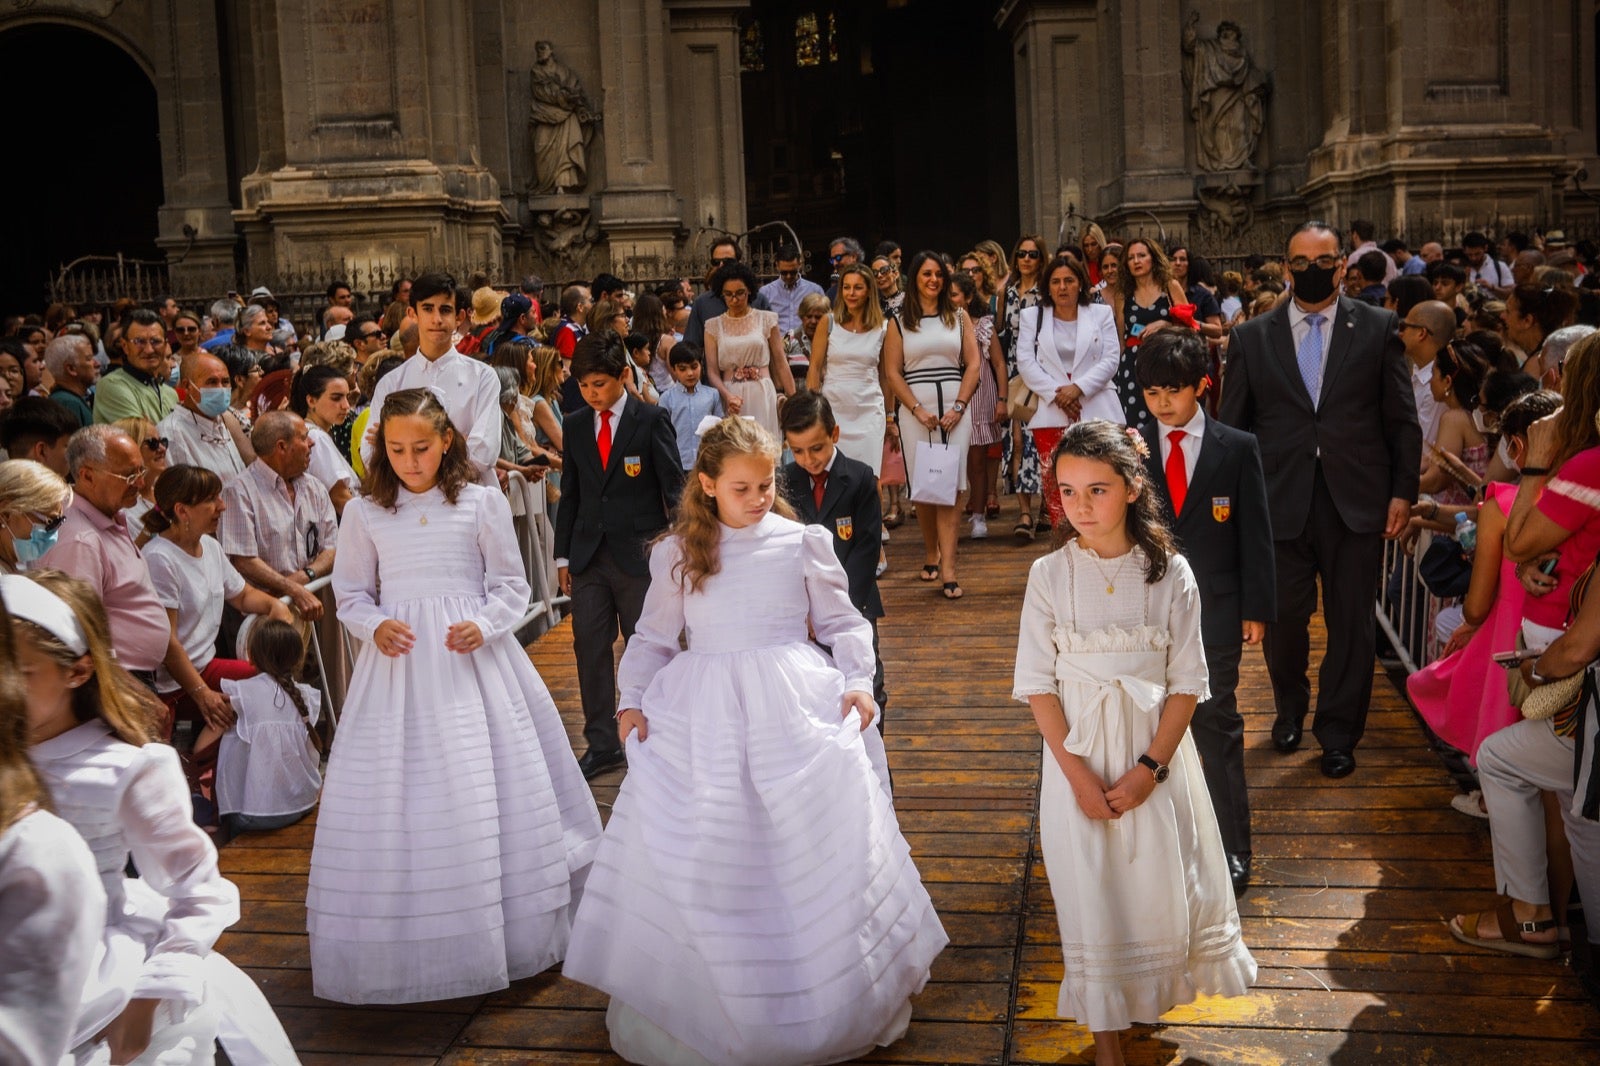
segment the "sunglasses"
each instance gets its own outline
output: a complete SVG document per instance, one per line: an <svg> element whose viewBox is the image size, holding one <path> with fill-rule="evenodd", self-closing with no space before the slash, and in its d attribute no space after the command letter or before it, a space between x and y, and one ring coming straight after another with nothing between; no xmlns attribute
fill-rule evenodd
<svg viewBox="0 0 1600 1066"><path fill-rule="evenodd" d="M52 533L58 530L66 519L66 512L47 518L35 513L29 513L25 515L33 524L39 526L47 533Z"/></svg>
<svg viewBox="0 0 1600 1066"><path fill-rule="evenodd" d="M169 446L170 440L166 437L153 437L143 439L142 446L149 450L154 451L165 449Z"/></svg>
<svg viewBox="0 0 1600 1066"><path fill-rule="evenodd" d="M359 335L358 339L365 341L375 339L386 339L388 334L381 330L374 330L369 332L364 332Z"/></svg>
<svg viewBox="0 0 1600 1066"><path fill-rule="evenodd" d="M711 259L711 266L719 268L737 261L734 257L720 257Z"/></svg>
<svg viewBox="0 0 1600 1066"><path fill-rule="evenodd" d="M874 274L880 277L889 276L896 273L893 267L884 266L886 267L874 268Z"/></svg>
<svg viewBox="0 0 1600 1066"><path fill-rule="evenodd" d="M793 278L797 277L799 273L798 269L781 270L781 269L777 272L780 277L787 278Z"/></svg>
<svg viewBox="0 0 1600 1066"><path fill-rule="evenodd" d="M1022 259L1042 259L1042 253L1037 250L1022 250L1017 252L1015 258Z"/></svg>
<svg viewBox="0 0 1600 1066"><path fill-rule="evenodd" d="M173 332L180 334L195 334L199 332L199 327L195 326L181 326L173 328Z"/></svg>

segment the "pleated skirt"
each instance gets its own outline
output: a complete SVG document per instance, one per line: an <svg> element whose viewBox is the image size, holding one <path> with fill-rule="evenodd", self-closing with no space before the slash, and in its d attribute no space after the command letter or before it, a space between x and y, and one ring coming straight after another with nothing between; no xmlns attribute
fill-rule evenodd
<svg viewBox="0 0 1600 1066"><path fill-rule="evenodd" d="M556 707L527 656L508 633L467 656L444 650L449 620L474 616L479 604L453 598L404 601L391 608L416 634L412 653L390 659L368 645L358 660L326 775L311 861L307 905L314 993L347 1004L423 1002L487 993L548 968L564 956L572 913L600 838L599 814L574 757Z"/></svg>
<svg viewBox="0 0 1600 1066"><path fill-rule="evenodd" d="M858 1056L905 1033L909 999L927 980L930 966L947 941L894 816L881 738L854 715L840 717L843 677L814 645L798 643L738 652L681 654L654 678L641 703L650 725L647 741L628 740L629 767L579 908L563 973L612 995L608 1024L614 1049L631 1063L805 1066Z"/></svg>

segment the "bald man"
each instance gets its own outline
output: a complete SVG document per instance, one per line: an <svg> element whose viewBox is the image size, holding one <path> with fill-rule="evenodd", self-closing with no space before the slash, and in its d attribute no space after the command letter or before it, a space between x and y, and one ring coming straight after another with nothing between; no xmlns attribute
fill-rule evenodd
<svg viewBox="0 0 1600 1066"><path fill-rule="evenodd" d="M217 357L202 350L186 355L181 362L178 387L179 406L158 424L158 436L168 439L168 463L201 466L212 471L227 484L244 471L245 463L223 418L231 402L231 381L226 365Z"/></svg>
<svg viewBox="0 0 1600 1066"><path fill-rule="evenodd" d="M1442 261L1444 257L1444 248L1439 242L1425 242L1419 250L1418 256L1424 264L1424 269L1435 262Z"/></svg>
<svg viewBox="0 0 1600 1066"><path fill-rule="evenodd" d="M1434 300L1419 303L1408 312L1400 326L1400 334L1411 369L1412 388L1424 441L1431 442L1437 440L1438 424L1445 406L1433 398L1430 385L1436 354L1447 345L1455 334L1457 323L1453 310L1445 303Z"/></svg>

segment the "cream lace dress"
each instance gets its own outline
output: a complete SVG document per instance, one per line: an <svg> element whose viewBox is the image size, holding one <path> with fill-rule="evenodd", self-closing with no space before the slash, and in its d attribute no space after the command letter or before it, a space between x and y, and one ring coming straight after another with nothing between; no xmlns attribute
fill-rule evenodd
<svg viewBox="0 0 1600 1066"><path fill-rule="evenodd" d="M1240 939L1240 926L1220 836L1193 739L1186 733L1170 764L1171 774L1142 805L1112 821L1092 821L1083 814L1055 757L1044 747L1039 807L1043 852L1059 923L1065 973L1057 1010L1094 1031L1124 1029L1134 1022L1155 1023L1163 1012L1205 994L1242 995L1256 978L1256 964ZM1197 584L1185 559L1174 555L1162 580L1146 585L1142 552L1104 561L1074 541L1033 563L1022 613L1013 694L1019 701L1038 694L1059 694L1069 727L1066 750L1079 756L1110 786L1135 764L1153 739L1166 696L1173 693L1208 697Z"/></svg>
<svg viewBox="0 0 1600 1066"><path fill-rule="evenodd" d="M777 393L770 374L771 356L769 337L778 330L778 320L775 312L752 309L739 318L725 314L709 320L705 326L706 335L717 341L717 365L724 386L743 401L741 415L755 419L781 442L782 434L779 428Z"/></svg>

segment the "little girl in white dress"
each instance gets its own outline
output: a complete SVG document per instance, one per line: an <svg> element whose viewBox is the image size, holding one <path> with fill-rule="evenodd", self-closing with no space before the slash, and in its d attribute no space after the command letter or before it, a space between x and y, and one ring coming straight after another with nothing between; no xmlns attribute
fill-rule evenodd
<svg viewBox="0 0 1600 1066"><path fill-rule="evenodd" d="M851 1059L901 1038L910 1022L909 998L924 986L933 960L948 943L893 814L882 738L869 726L873 713L871 628L852 604L827 531L793 522L773 489L778 443L755 422L735 416L707 430L672 531L651 553L652 580L640 620L619 667L619 730L630 763L575 921L564 974L610 994L607 1020L612 1046L628 1062L666 1066L805 1066ZM832 661L807 636L807 619L818 642L833 647Z"/></svg>
<svg viewBox="0 0 1600 1066"><path fill-rule="evenodd" d="M1159 518L1155 495L1145 491L1142 459L1125 427L1096 419L1068 428L1050 459L1063 503L1065 546L1033 563L1022 612L1013 695L1029 704L1044 739L1040 810L1042 848L1058 919L1065 973L1056 1010L1094 1032L1098 1065L1122 1063L1119 1032L1135 1022L1154 1023L1171 1007L1193 1001L1198 993L1241 996L1255 979L1257 966L1244 945L1217 822L1188 725L1197 702L1208 695L1197 583Z"/></svg>
<svg viewBox="0 0 1600 1066"><path fill-rule="evenodd" d="M329 762L312 851L307 902L313 984L317 996L349 1003L405 1003L485 994L549 968L566 954L571 914L601 833L598 813L552 698L512 632L528 608L529 591L504 493L478 484L463 440L432 391L414 389L389 392L380 411L365 495L345 507L333 577L339 620L363 643Z"/></svg>
<svg viewBox="0 0 1600 1066"><path fill-rule="evenodd" d="M233 834L282 828L301 820L315 807L322 784L320 768L323 748L315 729L321 707L321 692L296 680L305 658L305 644L296 626L269 618L249 627L248 660L259 672L249 679L221 681L222 690L229 698L236 715L235 725L220 737L216 783L218 809L225 827Z"/></svg>

